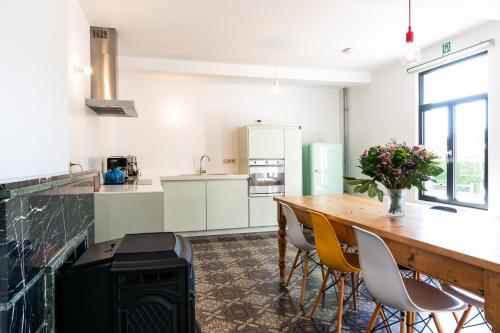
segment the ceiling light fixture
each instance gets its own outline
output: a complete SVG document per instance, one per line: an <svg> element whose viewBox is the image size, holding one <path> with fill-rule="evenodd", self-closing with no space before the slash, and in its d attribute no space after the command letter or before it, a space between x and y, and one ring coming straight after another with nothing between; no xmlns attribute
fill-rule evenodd
<svg viewBox="0 0 500 333"><path fill-rule="evenodd" d="M406 42L403 50L400 56L400 60L402 64L408 66L415 65L421 58L421 51L419 47L414 40L414 33L411 28L411 0L408 0L408 15L409 21L408 26L408 30L406 34Z"/></svg>
<svg viewBox="0 0 500 333"><path fill-rule="evenodd" d="M281 91L280 90L277 78L277 57L276 53L277 53L276 49L276 45L275 43L274 50L274 81L272 90L273 94L277 94Z"/></svg>

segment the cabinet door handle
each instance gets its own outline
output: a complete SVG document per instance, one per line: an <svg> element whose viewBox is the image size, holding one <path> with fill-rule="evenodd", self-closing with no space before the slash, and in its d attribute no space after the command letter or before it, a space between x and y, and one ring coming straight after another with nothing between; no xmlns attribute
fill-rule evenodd
<svg viewBox="0 0 500 333"><path fill-rule="evenodd" d="M327 173L331 171L328 169L320 170L322 169L315 169L314 171L317 173Z"/></svg>

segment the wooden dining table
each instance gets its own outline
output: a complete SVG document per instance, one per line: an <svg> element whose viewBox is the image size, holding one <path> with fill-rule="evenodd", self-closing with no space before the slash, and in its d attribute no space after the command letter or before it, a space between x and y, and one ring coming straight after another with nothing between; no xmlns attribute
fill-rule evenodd
<svg viewBox="0 0 500 333"><path fill-rule="evenodd" d="M386 203L364 197L343 194L341 195L331 195L280 197L273 198L278 204L278 226L279 268L282 281L285 275L285 265L287 224L281 204L287 204L292 208L301 223L311 226L309 210L324 214L331 223L340 239L350 245L357 245L352 226L357 226L377 234L385 241L398 264L459 287L485 298L485 318L492 325L494 333L500 333L500 218L493 217L483 211L469 212L455 214L437 210L430 210L429 206L407 203L405 217L388 217Z"/></svg>

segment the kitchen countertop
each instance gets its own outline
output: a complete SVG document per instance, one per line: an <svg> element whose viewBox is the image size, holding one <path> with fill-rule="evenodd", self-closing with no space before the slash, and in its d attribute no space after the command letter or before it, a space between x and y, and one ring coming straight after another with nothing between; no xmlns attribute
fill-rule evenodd
<svg viewBox="0 0 500 333"><path fill-rule="evenodd" d="M162 181L175 181L196 180L220 180L243 179L247 179L249 178L248 174L228 174L216 173L210 174L202 174L204 175L196 174L186 174L167 176L161 176L160 179Z"/></svg>
<svg viewBox="0 0 500 333"><path fill-rule="evenodd" d="M163 187L162 189L160 178L157 176L144 176L139 179L143 181L147 180L151 180L151 184L134 184L112 185L102 185L100 189L96 194L101 194L124 193L150 193L163 192Z"/></svg>

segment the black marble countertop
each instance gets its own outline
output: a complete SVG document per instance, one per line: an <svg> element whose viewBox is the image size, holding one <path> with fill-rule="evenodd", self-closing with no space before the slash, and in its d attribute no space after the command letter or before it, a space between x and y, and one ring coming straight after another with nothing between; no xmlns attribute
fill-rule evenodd
<svg viewBox="0 0 500 333"><path fill-rule="evenodd" d="M68 174L50 175L40 176L36 178L19 178L0 180L0 199L12 198L20 195L32 193L80 181L88 180L93 177L99 177L99 171L85 171L83 172L79 172ZM78 187L78 184L74 185Z"/></svg>

